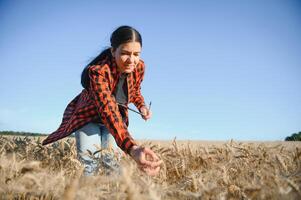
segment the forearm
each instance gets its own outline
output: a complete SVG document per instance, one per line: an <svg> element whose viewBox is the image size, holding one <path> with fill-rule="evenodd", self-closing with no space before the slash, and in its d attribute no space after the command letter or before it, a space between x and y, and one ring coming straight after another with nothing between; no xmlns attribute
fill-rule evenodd
<svg viewBox="0 0 301 200"><path fill-rule="evenodd" d="M133 102L136 107L137 107L140 111L141 107L145 106L145 103L143 95L141 93L141 85L144 78L144 74L145 68L144 64L142 64L138 67L140 68L138 75L138 78L136 84L134 88L135 90L133 97Z"/></svg>
<svg viewBox="0 0 301 200"><path fill-rule="evenodd" d="M133 102L135 106L136 106L139 111L140 111L141 108L146 105L144 99L145 98L141 95L140 90L138 93L134 98Z"/></svg>

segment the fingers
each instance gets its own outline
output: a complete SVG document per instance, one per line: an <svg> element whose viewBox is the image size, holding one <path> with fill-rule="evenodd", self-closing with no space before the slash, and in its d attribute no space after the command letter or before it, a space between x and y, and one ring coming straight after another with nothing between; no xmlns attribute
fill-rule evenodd
<svg viewBox="0 0 301 200"><path fill-rule="evenodd" d="M150 149L145 147L138 147L140 148L135 148L131 151L133 151L132 156L137 163L139 168L146 173L151 176L154 176L158 174L160 170L160 166L163 162L164 161L160 160L158 156ZM135 151L137 152L134 152Z"/></svg>
<svg viewBox="0 0 301 200"><path fill-rule="evenodd" d="M149 161L144 158L140 160L140 164L144 166L148 166L148 167L152 166L152 163L154 162L150 161Z"/></svg>
<svg viewBox="0 0 301 200"><path fill-rule="evenodd" d="M152 112L149 110L147 110L147 113L145 117L146 119L150 119L152 115Z"/></svg>
<svg viewBox="0 0 301 200"><path fill-rule="evenodd" d="M147 108L146 107L142 107L141 110L141 112L143 116L147 115Z"/></svg>
<svg viewBox="0 0 301 200"><path fill-rule="evenodd" d="M147 155L149 155L150 156L152 161L156 161L159 160L159 159L155 153L150 149L148 148L144 148L143 152Z"/></svg>
<svg viewBox="0 0 301 200"><path fill-rule="evenodd" d="M163 162L162 160L158 160L160 161L152 162L151 167L154 167L155 168L160 166Z"/></svg>
<svg viewBox="0 0 301 200"><path fill-rule="evenodd" d="M143 116L146 116L148 114L148 110L145 106L141 108L140 111Z"/></svg>
<svg viewBox="0 0 301 200"><path fill-rule="evenodd" d="M141 108L140 111L142 115L142 118L145 120L147 120L151 118L152 114L152 113L148 108L144 106L144 107Z"/></svg>
<svg viewBox="0 0 301 200"><path fill-rule="evenodd" d="M160 166L163 162L162 160L156 161L152 161L142 160L140 163L141 166L142 164L142 167L148 167L155 168Z"/></svg>
<svg viewBox="0 0 301 200"><path fill-rule="evenodd" d="M139 169L146 173L147 175L154 176L158 174L160 170L160 166L156 167L139 166Z"/></svg>
<svg viewBox="0 0 301 200"><path fill-rule="evenodd" d="M151 176L155 176L159 173L160 169L160 167L155 167L157 168L143 168L143 170L147 175Z"/></svg>
<svg viewBox="0 0 301 200"><path fill-rule="evenodd" d="M149 148L145 148L144 147L143 152L145 156L143 156L143 160L141 160L141 164L146 165L149 167L155 168L159 166L163 163L163 161L159 159L157 155L150 149ZM148 160L144 159L148 156L150 157L150 160Z"/></svg>

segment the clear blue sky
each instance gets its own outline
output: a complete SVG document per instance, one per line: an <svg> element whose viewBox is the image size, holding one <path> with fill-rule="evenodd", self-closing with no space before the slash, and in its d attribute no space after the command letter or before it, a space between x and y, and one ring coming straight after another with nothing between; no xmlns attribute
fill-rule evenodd
<svg viewBox="0 0 301 200"><path fill-rule="evenodd" d="M85 65L102 50L109 45L109 38L112 31L120 25L130 25L139 30L143 38L143 48L142 57L147 67L142 89L146 102L152 101L153 118L146 122L134 113L130 114L130 131L134 138L163 139L171 139L175 137L182 139L227 140L232 138L239 140L281 140L295 132L301 131L301 1L282 0L234 1L110 1L46 1L34 0L21 1L0 0L0 7L0 122L0 130L8 130L50 133L58 128L66 105L82 90L80 83L80 74Z"/></svg>

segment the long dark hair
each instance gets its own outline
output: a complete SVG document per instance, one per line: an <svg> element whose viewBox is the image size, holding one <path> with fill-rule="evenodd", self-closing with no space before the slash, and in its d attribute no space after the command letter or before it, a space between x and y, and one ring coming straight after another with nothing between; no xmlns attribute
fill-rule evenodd
<svg viewBox="0 0 301 200"><path fill-rule="evenodd" d="M110 39L111 47L115 50L122 44L133 41L135 42L139 42L142 48L142 38L140 34L137 30L132 27L128 26L120 26L112 33ZM88 89L90 80L88 72L90 66L99 64L104 58L112 56L110 48L108 48L104 50L87 65L82 72L81 77L81 85L86 89Z"/></svg>

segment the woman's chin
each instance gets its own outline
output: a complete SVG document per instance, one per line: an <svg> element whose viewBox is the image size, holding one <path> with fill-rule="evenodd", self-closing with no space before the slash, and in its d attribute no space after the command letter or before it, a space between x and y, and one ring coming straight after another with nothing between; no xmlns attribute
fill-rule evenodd
<svg viewBox="0 0 301 200"><path fill-rule="evenodd" d="M133 72L133 69L126 69L125 68L124 73L129 73Z"/></svg>

